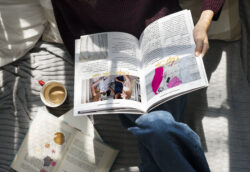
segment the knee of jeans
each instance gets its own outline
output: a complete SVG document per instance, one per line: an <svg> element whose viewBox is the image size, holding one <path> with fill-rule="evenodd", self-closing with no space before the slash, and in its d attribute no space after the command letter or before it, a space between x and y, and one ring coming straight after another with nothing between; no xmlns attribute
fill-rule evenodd
<svg viewBox="0 0 250 172"><path fill-rule="evenodd" d="M135 121L137 125L142 127L143 128L150 128L156 130L161 130L162 126L163 127L171 126L175 121L173 117L170 112L164 111L154 111L147 114L145 114L141 116Z"/></svg>

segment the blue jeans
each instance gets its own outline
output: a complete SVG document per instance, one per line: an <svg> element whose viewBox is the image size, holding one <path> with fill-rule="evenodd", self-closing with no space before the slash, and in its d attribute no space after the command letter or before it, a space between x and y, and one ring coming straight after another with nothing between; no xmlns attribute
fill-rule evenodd
<svg viewBox="0 0 250 172"><path fill-rule="evenodd" d="M185 124L180 122L176 122L172 115L169 112L160 110L162 111L154 111L140 116L135 120L136 116L126 115L120 115L121 122L125 127L137 137L138 141L138 147L142 163L139 168L141 172L205 172L210 171L203 151L201 145L199 136L193 131Z"/></svg>

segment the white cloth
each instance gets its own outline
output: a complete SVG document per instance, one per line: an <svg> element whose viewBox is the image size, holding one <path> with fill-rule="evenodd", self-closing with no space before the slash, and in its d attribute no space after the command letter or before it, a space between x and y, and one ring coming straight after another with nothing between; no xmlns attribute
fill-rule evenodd
<svg viewBox="0 0 250 172"><path fill-rule="evenodd" d="M46 22L41 6L37 0L0 0L0 59L0 67L14 61L23 56L32 48L33 48L37 41L38 41L44 30L44 25Z"/></svg>
<svg viewBox="0 0 250 172"><path fill-rule="evenodd" d="M53 7L51 1L52 0L40 0L40 3L44 11L46 19L48 20L48 22L47 24L44 32L42 38L43 41L51 42L63 44L63 42L60 35L56 21L54 14Z"/></svg>

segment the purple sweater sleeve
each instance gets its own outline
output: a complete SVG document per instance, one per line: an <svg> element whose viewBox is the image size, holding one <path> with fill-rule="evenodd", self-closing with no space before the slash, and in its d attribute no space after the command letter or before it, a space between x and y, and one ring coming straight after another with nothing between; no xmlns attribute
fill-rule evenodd
<svg viewBox="0 0 250 172"><path fill-rule="evenodd" d="M219 16L225 0L203 0L203 2L202 11L207 10L211 10L215 13L214 14L213 20L217 20Z"/></svg>

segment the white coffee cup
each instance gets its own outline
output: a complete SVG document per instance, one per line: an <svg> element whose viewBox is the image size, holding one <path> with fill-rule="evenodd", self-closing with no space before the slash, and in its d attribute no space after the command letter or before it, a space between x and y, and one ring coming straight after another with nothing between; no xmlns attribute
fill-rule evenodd
<svg viewBox="0 0 250 172"><path fill-rule="evenodd" d="M58 107L64 103L67 97L67 91L64 85L60 82L53 80L51 81L49 81L44 84L40 92L40 96L42 101L46 106L51 107Z"/></svg>

